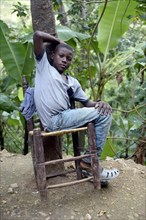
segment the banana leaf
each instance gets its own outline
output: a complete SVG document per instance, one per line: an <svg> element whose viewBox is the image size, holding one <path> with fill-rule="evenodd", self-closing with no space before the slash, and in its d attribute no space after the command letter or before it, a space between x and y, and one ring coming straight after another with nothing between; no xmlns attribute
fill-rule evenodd
<svg viewBox="0 0 146 220"><path fill-rule="evenodd" d="M18 108L13 102L10 98L11 97L4 95L6 94L0 93L0 110L8 112L10 112L14 110L20 110Z"/></svg>
<svg viewBox="0 0 146 220"><path fill-rule="evenodd" d="M107 6L100 23L99 22L98 31L98 42L99 42L98 46L100 50L104 55L104 62L106 59L107 53L108 53L110 49L114 48L118 43L119 40L122 36L127 30L129 26L132 21L133 16L135 16L136 12L136 8L137 4L135 0L129 0L131 1L123 0L115 0L117 1L112 1L108 2ZM103 5L101 5L101 7L99 9L99 15L100 15L103 9Z"/></svg>
<svg viewBox="0 0 146 220"><path fill-rule="evenodd" d="M17 81L17 82L21 80L21 72L24 61L25 50L22 44L18 42L13 42L13 43L9 41L8 37L5 35L9 34L9 30L7 25L1 21L0 22L0 40L1 50L0 57L6 70L8 74L9 75Z"/></svg>
<svg viewBox="0 0 146 220"><path fill-rule="evenodd" d="M1 50L0 57L7 73L12 78L16 80L14 81L18 84L21 84L22 76L23 75L30 75L32 72L34 68L34 59L32 49L32 44L31 42L27 42L24 44L21 42L10 42L8 35L10 34L10 30L6 24L2 21L0 21L0 40Z"/></svg>
<svg viewBox="0 0 146 220"><path fill-rule="evenodd" d="M58 37L64 41L68 41L72 39L73 40L75 38L79 39L81 41L87 39L91 38L90 37L90 35L86 34L84 34L74 31L69 28L65 26L59 26L59 25L55 28L57 29Z"/></svg>
<svg viewBox="0 0 146 220"><path fill-rule="evenodd" d="M107 140L101 155L100 158L101 160L105 160L107 156L108 157L112 157L116 156L117 150L114 145L112 141L113 140L108 139L110 140Z"/></svg>

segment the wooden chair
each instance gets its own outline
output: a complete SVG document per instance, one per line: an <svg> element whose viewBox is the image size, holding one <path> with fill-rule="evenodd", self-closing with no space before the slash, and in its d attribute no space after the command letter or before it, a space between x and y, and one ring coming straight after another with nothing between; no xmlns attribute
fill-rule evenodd
<svg viewBox="0 0 146 220"><path fill-rule="evenodd" d="M34 128L34 123L33 119L31 119L26 122L27 126L27 130L29 134L29 143L31 147L32 158L33 162L34 170L35 177L38 191L40 192L40 196L42 200L46 200L47 198L47 190L50 189L59 187L70 186L76 184L77 184L88 181L93 179L93 184L95 189L100 189L101 187L100 180L99 167L99 163L96 152L95 131L93 123L88 123L87 126L79 128L65 130L49 132L42 131L41 128ZM54 160L49 161L45 161L44 149L43 142L43 138L48 137L57 136L61 136L68 133L72 133L72 137L74 156L70 158L65 158ZM47 185L47 183L46 166L54 164L63 163L69 162L70 161L74 161L75 163L75 169L77 176L77 180L72 181L53 185ZM88 135L88 141L90 152L90 153L85 155L81 155L79 147L78 131L79 132L81 131L87 131ZM91 159L91 164L93 176L87 178L83 178L82 171L80 164L81 159L85 158L86 157L90 157ZM23 83L23 89L24 93L28 86L28 84L25 76L24 75L22 85ZM68 171L67 171L54 175L55 176L68 173ZM74 107L74 103L72 99L72 107Z"/></svg>

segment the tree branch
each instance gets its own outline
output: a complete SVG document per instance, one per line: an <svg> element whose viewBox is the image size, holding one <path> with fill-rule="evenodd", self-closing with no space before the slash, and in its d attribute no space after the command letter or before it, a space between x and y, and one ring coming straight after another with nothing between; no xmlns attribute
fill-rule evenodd
<svg viewBox="0 0 146 220"><path fill-rule="evenodd" d="M138 108L134 107L136 108L129 110L122 110L114 108L112 108L112 110L117 111L119 111L125 113L130 113L134 111L138 110L138 109L143 107L146 106L146 104L144 104L137 107Z"/></svg>
<svg viewBox="0 0 146 220"><path fill-rule="evenodd" d="M142 140L134 139L135 138L131 139L133 138L120 137L107 137L107 139L115 139L124 140L128 140L136 142L146 143L146 141Z"/></svg>

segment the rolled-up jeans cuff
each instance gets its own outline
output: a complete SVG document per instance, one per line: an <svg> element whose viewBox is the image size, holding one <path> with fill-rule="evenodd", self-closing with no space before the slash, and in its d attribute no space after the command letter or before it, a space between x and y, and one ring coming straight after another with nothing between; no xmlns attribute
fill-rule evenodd
<svg viewBox="0 0 146 220"><path fill-rule="evenodd" d="M91 164L91 157L85 157L87 158L83 158L82 161L86 163ZM98 161L100 158L97 154ZM86 152L85 155L90 153L88 152Z"/></svg>

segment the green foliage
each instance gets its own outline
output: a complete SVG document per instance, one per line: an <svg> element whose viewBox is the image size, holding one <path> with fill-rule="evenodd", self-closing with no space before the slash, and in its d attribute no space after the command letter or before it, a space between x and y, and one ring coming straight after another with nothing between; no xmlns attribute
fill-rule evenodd
<svg viewBox="0 0 146 220"><path fill-rule="evenodd" d="M94 27L98 12L98 7L94 6L96 5L91 2L91 4L89 0L85 1L76 1L62 0L62 1L66 7L66 12L68 20L68 25L75 30L75 29L83 33L87 33L91 35L92 31ZM53 2L55 1L57 0L53 0ZM58 19L59 21L59 18Z"/></svg>
<svg viewBox="0 0 146 220"><path fill-rule="evenodd" d="M24 20L30 16L28 16L29 14L28 6L24 4L22 4L22 3L18 1L17 4L13 4L13 9L12 14L15 13L16 13L17 17L19 17L20 18L22 23L25 28L26 28L26 20Z"/></svg>
<svg viewBox="0 0 146 220"><path fill-rule="evenodd" d="M17 43L10 43L6 37L6 34L9 34L10 30L9 30L8 26L1 21L0 24L0 31L1 39L0 37L1 51L1 57L0 57L3 61L3 63L7 69L8 74L12 76L14 79L18 79L20 82L21 75L21 71L20 66L24 65L23 64L23 60L19 58L22 57L24 53L24 51L21 44ZM17 59L18 57L18 61Z"/></svg>
<svg viewBox="0 0 146 220"><path fill-rule="evenodd" d="M32 54L32 46L29 42L25 44L25 45L20 42L11 42L8 36L10 34L10 30L6 24L2 21L0 21L0 33L1 37L0 40L1 48L1 52L0 57L6 70L8 75L10 75L10 77L14 78L16 83L19 84L21 84L22 75L27 74L29 71L29 74L32 73L34 66L34 60ZM29 59L29 63L28 61Z"/></svg>
<svg viewBox="0 0 146 220"><path fill-rule="evenodd" d="M146 22L146 12L145 14L146 10L146 1L144 0L136 0L139 4L137 6L137 12L138 16L142 21Z"/></svg>
<svg viewBox="0 0 146 220"><path fill-rule="evenodd" d="M7 96L4 94L0 93L0 112L1 110L4 111L10 112L17 109L18 111L18 108L11 99L11 98Z"/></svg>
<svg viewBox="0 0 146 220"><path fill-rule="evenodd" d="M120 1L122 0L118 0L116 1L112 1L108 3L105 11L101 21L99 24L98 29L98 38L100 51L105 54L105 60L109 50L116 46L119 40L123 34L127 31L129 26L132 21L133 15L134 17L136 13L135 9L137 4L134 0L131 0L130 2L126 0ZM102 4L99 9L99 15L100 15L103 9L103 8Z"/></svg>
<svg viewBox="0 0 146 220"><path fill-rule="evenodd" d="M65 26L56 26L58 35L58 37L62 40L66 42L72 39L73 41L75 38L81 41L87 39L91 38L90 37L90 35L88 34L83 34L76 31L74 31L69 28Z"/></svg>
<svg viewBox="0 0 146 220"><path fill-rule="evenodd" d="M107 140L101 155L100 159L103 160L107 158L105 157L116 157L117 155L117 151L116 153L117 149L117 147L116 149L113 143L109 138L108 140Z"/></svg>
<svg viewBox="0 0 146 220"><path fill-rule="evenodd" d="M142 129L145 122L145 95L146 89L145 78L143 69L145 66L145 50L144 39L145 33L143 23L140 19L143 15L142 7L146 4L141 0L133 1L120 0L114 1L108 1L107 7L99 25L97 25L103 6L103 1L98 1L93 4L88 0L85 1L53 0L54 7L57 11L58 6L65 3L65 7L68 18L68 27L57 25L57 31L59 38L65 41L75 48L75 55L74 62L71 67L71 74L79 79L88 96L95 99L100 96L105 101L109 102L113 109L113 121L108 141L107 141L101 158L103 159L107 156L123 157L128 156L133 153L140 137L144 135ZM34 63L32 45L32 28L29 26L26 27L23 19L19 19L23 22L17 27L8 27L4 22L0 21L1 49L1 59L4 66L1 67L3 75L0 78L0 88L2 95L0 101L0 118L4 133L8 149L17 152L22 152L22 145L23 141L22 132L24 124L24 120L17 110L23 98L23 94L21 84L21 77L25 74L29 80L29 84L33 82L33 77ZM27 9L20 2L14 5L14 11L21 18L26 18ZM71 140L68 136L63 142L66 153L72 153L71 148ZM58 23L60 18L58 15ZM87 139L85 144L87 146Z"/></svg>
<svg viewBox="0 0 146 220"><path fill-rule="evenodd" d="M20 2L17 2L17 4L13 4L14 9L13 9L12 13L17 13L17 17L26 17L28 14L28 7Z"/></svg>
<svg viewBox="0 0 146 220"><path fill-rule="evenodd" d="M0 36L1 52L0 57L2 61L3 66L1 65L2 74L0 78L0 114L1 128L3 132L5 139L4 141L6 149L13 152L17 152L22 153L23 143L23 135L24 120L22 116L20 116L19 112L20 100L18 96L18 90L22 83L22 75L27 75L30 83L32 77L34 66L34 60L32 48L32 33L30 42L30 37L26 34L22 38L22 36L17 39L18 34L16 34L15 30L9 27L2 21L0 21ZM22 34L23 36L23 31ZM16 135L17 132L17 137Z"/></svg>
<svg viewBox="0 0 146 220"><path fill-rule="evenodd" d="M0 114L0 121L1 127L3 132L4 140L5 147L8 151L16 153L23 153L23 144L22 144L24 140L23 139L23 128L19 117L19 113L18 111L14 111L10 113L8 113L4 111L1 116L1 111Z"/></svg>

